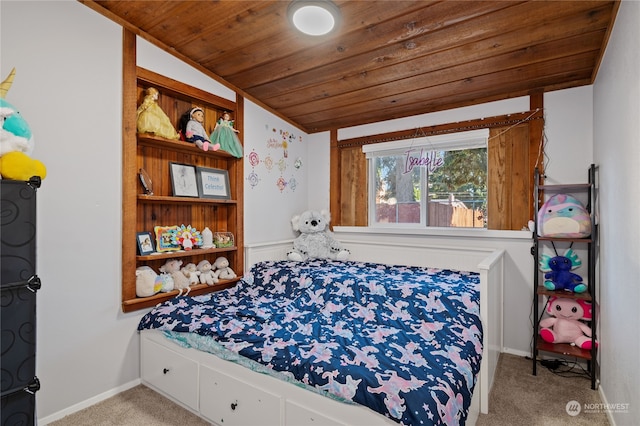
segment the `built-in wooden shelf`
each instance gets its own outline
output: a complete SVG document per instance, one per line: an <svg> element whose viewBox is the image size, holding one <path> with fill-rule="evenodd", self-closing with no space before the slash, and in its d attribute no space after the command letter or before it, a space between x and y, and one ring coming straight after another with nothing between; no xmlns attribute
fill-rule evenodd
<svg viewBox="0 0 640 426"><path fill-rule="evenodd" d="M238 127L242 129L244 120L244 98L237 94L235 102L137 66L135 58L136 35L126 31L124 37L125 53L123 64L123 123L122 152L123 161L122 232L122 311L129 312L152 307L179 294L178 290L146 297L137 297L136 284L136 269L147 265L158 273L167 260L177 258L185 265L207 260L213 264L218 257L226 256L230 267L239 277L232 280L222 280L214 285L198 284L191 287L189 296L198 295L221 290L237 283L244 270L244 225L243 216L244 184L243 160L223 150L204 151L192 143L158 136L154 134L137 132L137 108L142 102L148 88L152 87L158 90L157 103L176 129L183 114L198 105L203 111L206 131L211 132L219 118L226 110L231 112ZM230 232L234 238L232 247L196 248L190 250L170 251L138 256L137 235L141 232L154 232L157 226L189 225L201 231L208 227L212 232ZM171 163L227 171L229 199L173 196L171 173ZM150 179L152 195L145 194L139 178L141 168Z"/></svg>
<svg viewBox="0 0 640 426"><path fill-rule="evenodd" d="M158 293L149 297L124 300L122 304L123 312L130 312L142 309L154 307L158 304L175 297L179 294L178 290L174 290L166 293ZM192 286L188 296L196 296L222 290L234 286L242 277L238 277L231 280L222 280L215 284L210 286L205 284L200 284Z"/></svg>

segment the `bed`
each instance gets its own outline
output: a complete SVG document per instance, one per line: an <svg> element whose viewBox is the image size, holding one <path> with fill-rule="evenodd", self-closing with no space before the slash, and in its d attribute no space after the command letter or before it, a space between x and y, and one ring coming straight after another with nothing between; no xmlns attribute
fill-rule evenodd
<svg viewBox="0 0 640 426"><path fill-rule="evenodd" d="M318 260L308 262L264 261L258 250L247 257L254 265L237 286L221 292L194 298L177 298L160 305L141 319L141 375L144 383L170 397L206 419L220 425L389 424L474 424L478 411L488 410L486 401L497 357L491 354L489 337L487 297L480 297L492 281L501 281L502 252L475 251L475 257L486 256L472 270L466 271L414 265L425 260L390 264L355 259L345 262Z"/></svg>

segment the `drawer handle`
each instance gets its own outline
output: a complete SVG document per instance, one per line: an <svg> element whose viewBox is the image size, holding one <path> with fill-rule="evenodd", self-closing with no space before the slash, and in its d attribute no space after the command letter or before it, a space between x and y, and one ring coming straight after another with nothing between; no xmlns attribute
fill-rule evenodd
<svg viewBox="0 0 640 426"><path fill-rule="evenodd" d="M232 403L231 402L231 407L232 411L236 411L235 410L237 407L238 406L238 402L236 401Z"/></svg>
<svg viewBox="0 0 640 426"><path fill-rule="evenodd" d="M163 374L164 374L166 375L170 370L166 368L163 369Z"/></svg>

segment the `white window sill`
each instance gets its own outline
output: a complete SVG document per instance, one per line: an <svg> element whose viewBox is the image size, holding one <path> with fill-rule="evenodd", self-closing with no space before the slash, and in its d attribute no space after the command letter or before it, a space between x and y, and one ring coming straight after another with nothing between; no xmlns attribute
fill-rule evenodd
<svg viewBox="0 0 640 426"><path fill-rule="evenodd" d="M418 228L401 228L379 227L345 226L335 226L332 231L337 234L345 233L362 234L375 234L396 235L419 236L428 236L470 238L480 238L513 239L532 240L532 231L492 230L474 228L446 228L440 227Z"/></svg>

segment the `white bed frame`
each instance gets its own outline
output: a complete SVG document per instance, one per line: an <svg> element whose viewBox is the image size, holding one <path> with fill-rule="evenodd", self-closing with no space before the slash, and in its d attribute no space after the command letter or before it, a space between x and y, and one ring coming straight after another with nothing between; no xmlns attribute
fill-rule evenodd
<svg viewBox="0 0 640 426"><path fill-rule="evenodd" d="M180 347L157 331L146 330L140 333L141 345L141 377L144 384L164 395L205 419L221 426L244 425L276 426L335 425L369 426L398 424L375 412L359 405L342 403L289 383L194 349ZM489 394L502 344L502 303L504 250L435 246L413 241L392 243L385 240L383 250L378 237L374 241L363 235L344 244L351 250L350 260L454 269L479 272L481 285L481 317L483 324L483 357L478 382L475 389L467 424L474 425L480 413L488 413ZM258 261L284 259L285 253L292 245L291 241L245 246L245 262L248 268Z"/></svg>

